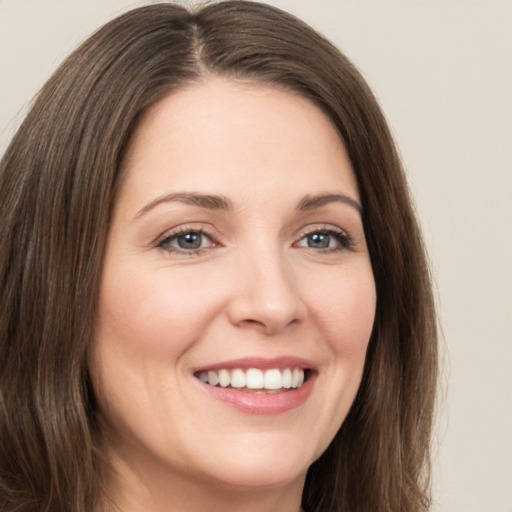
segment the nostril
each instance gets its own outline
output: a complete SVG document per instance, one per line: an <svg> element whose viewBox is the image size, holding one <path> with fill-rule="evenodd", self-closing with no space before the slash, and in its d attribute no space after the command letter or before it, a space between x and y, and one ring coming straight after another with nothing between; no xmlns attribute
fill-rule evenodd
<svg viewBox="0 0 512 512"><path fill-rule="evenodd" d="M237 327L245 328L259 332L270 336L280 332L285 328L295 327L300 321L299 319L293 319L289 322L283 321L273 321L269 320L265 321L261 321L252 319L245 319L237 323Z"/></svg>
<svg viewBox="0 0 512 512"><path fill-rule="evenodd" d="M244 327L267 330L266 329L265 323L262 322L257 320L251 319L242 319L238 324L239 326Z"/></svg>

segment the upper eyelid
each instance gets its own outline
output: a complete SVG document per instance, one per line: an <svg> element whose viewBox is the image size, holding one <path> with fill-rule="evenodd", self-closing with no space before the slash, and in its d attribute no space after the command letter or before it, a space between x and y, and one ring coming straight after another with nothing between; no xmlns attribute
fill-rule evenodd
<svg viewBox="0 0 512 512"><path fill-rule="evenodd" d="M213 230L207 227L205 223L193 223L193 222L174 227L166 230L155 239L155 244L159 245L158 244L170 238L176 237L188 233L193 232L200 233L205 236L213 240L215 238L215 234L212 233Z"/></svg>
<svg viewBox="0 0 512 512"><path fill-rule="evenodd" d="M313 231L331 230L343 232L347 232L345 230L333 224L325 223L319 223L317 224L313 224L309 225L302 229L305 232Z"/></svg>
<svg viewBox="0 0 512 512"><path fill-rule="evenodd" d="M300 237L299 239L312 233L319 232L329 232L329 231L338 233L343 235L350 239L351 237L347 230L340 227L332 224L323 223L321 224L315 224L307 226L301 230L298 236Z"/></svg>

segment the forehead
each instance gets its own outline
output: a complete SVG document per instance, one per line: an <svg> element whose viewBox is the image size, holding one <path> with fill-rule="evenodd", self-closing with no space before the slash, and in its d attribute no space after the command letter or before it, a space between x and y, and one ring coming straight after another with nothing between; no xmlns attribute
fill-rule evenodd
<svg viewBox="0 0 512 512"><path fill-rule="evenodd" d="M295 93L272 86L214 78L176 90L149 109L139 124L129 145L123 165L126 181L138 190L155 188L155 193L162 193L161 188L199 191L207 187L209 193L225 193L221 189L229 182L235 191L237 183L248 192L248 187L264 185L269 192L284 180L293 188L302 189L315 185L317 189L339 187L357 197L357 188L351 164L340 136L329 118L309 100Z"/></svg>

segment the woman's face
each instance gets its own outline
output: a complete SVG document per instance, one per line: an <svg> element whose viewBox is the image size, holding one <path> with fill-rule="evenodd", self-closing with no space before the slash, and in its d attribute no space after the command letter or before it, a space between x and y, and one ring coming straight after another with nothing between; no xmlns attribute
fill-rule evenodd
<svg viewBox="0 0 512 512"><path fill-rule="evenodd" d="M184 479L253 488L302 484L308 467L325 450L345 418L358 389L374 317L376 297L373 277L361 219L358 189L347 153L329 119L307 99L276 88L215 78L178 90L154 106L142 119L123 162L124 177L114 209L101 282L98 323L89 361L92 381L98 401L100 424L109 453L120 474L143 479L159 474Z"/></svg>

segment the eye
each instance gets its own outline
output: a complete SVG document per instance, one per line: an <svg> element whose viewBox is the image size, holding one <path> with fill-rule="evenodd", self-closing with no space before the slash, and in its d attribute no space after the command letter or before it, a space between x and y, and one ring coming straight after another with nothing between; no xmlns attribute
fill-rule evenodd
<svg viewBox="0 0 512 512"><path fill-rule="evenodd" d="M158 243L158 247L162 248L169 252L191 254L195 254L206 248L211 247L215 245L211 238L206 233L201 230L196 230L180 229L178 232L168 235Z"/></svg>
<svg viewBox="0 0 512 512"><path fill-rule="evenodd" d="M344 232L332 229L323 229L309 232L298 241L295 245L298 247L303 247L326 251L333 251L347 249L351 249L351 240Z"/></svg>

